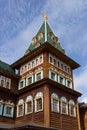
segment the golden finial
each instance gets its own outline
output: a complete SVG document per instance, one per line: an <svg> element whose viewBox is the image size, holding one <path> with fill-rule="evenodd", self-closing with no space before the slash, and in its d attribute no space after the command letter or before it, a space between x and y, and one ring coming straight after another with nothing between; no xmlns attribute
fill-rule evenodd
<svg viewBox="0 0 87 130"><path fill-rule="evenodd" d="M43 13L42 15L44 19L44 20L48 20L48 16L45 14L47 13Z"/></svg>

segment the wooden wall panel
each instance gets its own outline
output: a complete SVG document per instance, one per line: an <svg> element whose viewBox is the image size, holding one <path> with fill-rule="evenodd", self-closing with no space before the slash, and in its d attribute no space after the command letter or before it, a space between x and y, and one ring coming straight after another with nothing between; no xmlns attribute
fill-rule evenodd
<svg viewBox="0 0 87 130"><path fill-rule="evenodd" d="M78 130L78 125L77 118L72 117L65 115L55 113L51 113L51 127L52 127L65 130Z"/></svg>

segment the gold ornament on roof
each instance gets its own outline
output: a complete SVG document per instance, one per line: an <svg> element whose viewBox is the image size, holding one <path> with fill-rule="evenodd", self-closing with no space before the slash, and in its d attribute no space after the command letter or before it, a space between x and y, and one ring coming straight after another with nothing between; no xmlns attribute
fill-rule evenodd
<svg viewBox="0 0 87 130"><path fill-rule="evenodd" d="M43 13L42 15L44 19L44 20L48 20L48 16L45 14L47 13Z"/></svg>

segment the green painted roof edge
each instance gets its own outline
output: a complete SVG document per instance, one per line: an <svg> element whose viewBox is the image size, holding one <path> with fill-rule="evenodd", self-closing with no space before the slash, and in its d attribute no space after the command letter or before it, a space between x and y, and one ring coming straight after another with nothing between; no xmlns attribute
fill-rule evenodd
<svg viewBox="0 0 87 130"><path fill-rule="evenodd" d="M11 67L12 66L2 61L0 61L0 70L3 70L11 74L15 75L15 70Z"/></svg>

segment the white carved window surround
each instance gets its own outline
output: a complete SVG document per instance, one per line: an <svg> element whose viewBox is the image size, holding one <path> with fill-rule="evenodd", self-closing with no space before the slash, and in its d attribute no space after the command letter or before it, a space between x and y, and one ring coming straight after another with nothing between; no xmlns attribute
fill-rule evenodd
<svg viewBox="0 0 87 130"><path fill-rule="evenodd" d="M20 71L20 75L21 75L30 70L39 65L43 63L43 54L41 54L39 55L25 64L22 66L21 65Z"/></svg>
<svg viewBox="0 0 87 130"><path fill-rule="evenodd" d="M49 70L49 78L52 80L57 81L57 73L52 70Z"/></svg>
<svg viewBox="0 0 87 130"><path fill-rule="evenodd" d="M51 96L51 110L54 112L59 112L59 99L57 94L56 93L52 93Z"/></svg>
<svg viewBox="0 0 87 130"><path fill-rule="evenodd" d="M61 85L65 85L65 79L62 75L58 75L58 83L63 84Z"/></svg>
<svg viewBox="0 0 87 130"><path fill-rule="evenodd" d="M32 95L28 95L30 96L27 96L25 103L25 114L28 115L26 114L31 114L33 111L33 99Z"/></svg>
<svg viewBox="0 0 87 130"><path fill-rule="evenodd" d="M17 108L17 117L23 116L24 114L24 101L25 100L21 99L18 101Z"/></svg>
<svg viewBox="0 0 87 130"><path fill-rule="evenodd" d="M72 81L68 79L66 79L66 85L67 87L72 89Z"/></svg>
<svg viewBox="0 0 87 130"><path fill-rule="evenodd" d="M69 112L70 116L76 117L76 110L75 103L72 99L70 100L69 101Z"/></svg>
<svg viewBox="0 0 87 130"><path fill-rule="evenodd" d="M38 71L35 75L35 82L40 80L43 79L43 70Z"/></svg>
<svg viewBox="0 0 87 130"><path fill-rule="evenodd" d="M61 112L62 114L66 114L67 116L68 112L68 103L66 97L61 97Z"/></svg>
<svg viewBox="0 0 87 130"><path fill-rule="evenodd" d="M0 86L2 87L6 87L4 88L10 89L11 87L11 79L4 76L0 75Z"/></svg>
<svg viewBox="0 0 87 130"><path fill-rule="evenodd" d="M70 66L60 60L51 54L49 52L49 63L55 66L69 74L71 74L71 70Z"/></svg>
<svg viewBox="0 0 87 130"><path fill-rule="evenodd" d="M25 79L21 79L23 80L20 80L18 88L19 90L25 87Z"/></svg>
<svg viewBox="0 0 87 130"><path fill-rule="evenodd" d="M26 86L27 86L33 83L33 75L29 75L26 79Z"/></svg>
<svg viewBox="0 0 87 130"><path fill-rule="evenodd" d="M38 92L35 97L35 112L43 111L43 93L42 92Z"/></svg>

